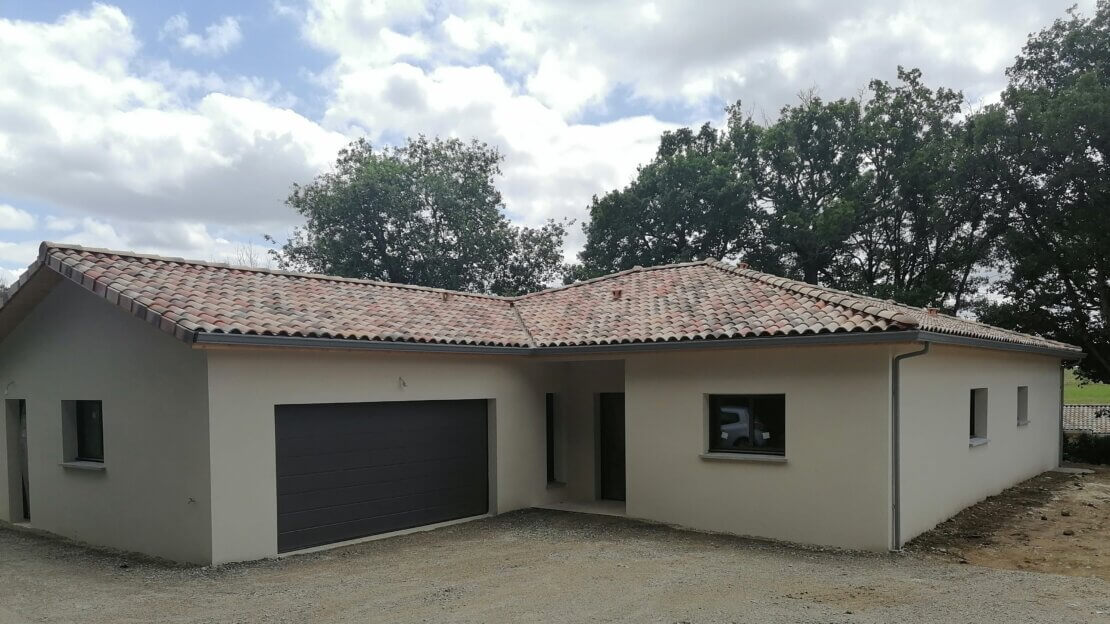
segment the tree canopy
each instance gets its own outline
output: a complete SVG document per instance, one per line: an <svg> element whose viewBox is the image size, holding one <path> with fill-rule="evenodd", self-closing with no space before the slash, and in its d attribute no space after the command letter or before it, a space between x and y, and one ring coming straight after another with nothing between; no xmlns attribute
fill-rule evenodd
<svg viewBox="0 0 1110 624"><path fill-rule="evenodd" d="M927 86L920 70L899 68L896 81L872 80L858 97L826 101L812 91L779 111L777 118L757 123L737 103L727 109L725 127L684 128L664 133L654 156L627 186L592 197L584 230L586 241L574 267L562 264L563 222L532 228L511 225L496 185L501 154L483 143L418 137L399 147L377 151L358 140L340 153L335 170L293 190L287 202L307 220L275 255L281 265L334 274L501 294L536 290L561 277L570 282L629 268L709 258L746 261L756 269L914 305L939 307L954 314L977 314L987 322L1080 345L1090 354L1077 371L1083 378L1110 381L1110 122L1110 0L1100 0L1091 18L1074 11L1031 37L1007 73L1010 82L999 103L971 110L958 90Z"/></svg>
<svg viewBox="0 0 1110 624"><path fill-rule="evenodd" d="M398 147L375 151L367 141L359 139L340 152L333 171L319 176L308 185L295 185L286 203L303 216L306 222L273 254L281 267L338 275L467 291L512 295L539 289L563 275L562 244L566 226L553 220L539 228L515 226L506 218L503 200L495 185L502 157L497 150L483 143L419 136Z"/></svg>
<svg viewBox="0 0 1110 624"><path fill-rule="evenodd" d="M1082 346L1089 356L1078 365L1081 377L1110 381L1110 244L1110 3L1102 1L1092 19L1075 13L1032 36L1008 74L1011 82L1002 99L1008 118L1005 140L1005 201L1010 213L1010 225L1000 246L1002 277L994 287L1003 300L983 307L980 314L988 322L1039 333Z"/></svg>
<svg viewBox="0 0 1110 624"><path fill-rule="evenodd" d="M1080 376L1110 381L1110 146L1110 0L1100 0L1092 18L1073 11L1030 38L1007 74L1010 80L1000 103L970 111L959 91L925 86L920 70L899 68L896 83L874 80L860 97L828 101L808 92L769 122L757 123L742 114L739 102L728 109L727 127L717 130L710 125L664 133L657 154L627 187L592 198L584 248L569 278L581 279L631 267L711 257L746 261L757 269L920 306L937 306L953 313L977 313L986 321L1083 346L1090 356L1079 367Z"/></svg>

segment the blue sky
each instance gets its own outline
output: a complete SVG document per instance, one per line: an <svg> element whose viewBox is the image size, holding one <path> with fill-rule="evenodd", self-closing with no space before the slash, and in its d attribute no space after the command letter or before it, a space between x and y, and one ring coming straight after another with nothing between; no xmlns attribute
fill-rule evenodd
<svg viewBox="0 0 1110 624"><path fill-rule="evenodd" d="M328 169L339 147L363 135L379 146L419 133L479 138L498 147L506 157L500 184L511 219L533 226L548 218L583 218L591 196L625 184L655 149L660 132L679 126L722 121L724 106L737 100L759 117L772 118L802 90L816 89L825 97L854 96L874 77L892 79L899 64L923 69L927 82L963 90L971 106L994 100L1006 81L1003 74L1029 33L1061 16L1073 0L862 0L846 3L787 0L778 3L719 1L651 1L444 0L440 1L276 0L248 2L0 2L0 279L13 280L34 258L39 241L46 239L204 259L231 260L243 244L261 244L262 233L284 236L300 221L282 202L290 187ZM582 238L576 224L567 251L575 252Z"/></svg>

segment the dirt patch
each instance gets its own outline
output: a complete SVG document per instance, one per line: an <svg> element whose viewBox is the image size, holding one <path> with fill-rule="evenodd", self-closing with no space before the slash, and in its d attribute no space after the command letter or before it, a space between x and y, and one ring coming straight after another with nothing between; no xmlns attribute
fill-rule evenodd
<svg viewBox="0 0 1110 624"><path fill-rule="evenodd" d="M1027 570L1077 576L1087 576L1110 580L1110 468L1095 466L1083 466L1096 471L1089 475L1074 475L1051 472L1035 477L971 507L907 544L907 550L972 564L1003 569Z"/></svg>

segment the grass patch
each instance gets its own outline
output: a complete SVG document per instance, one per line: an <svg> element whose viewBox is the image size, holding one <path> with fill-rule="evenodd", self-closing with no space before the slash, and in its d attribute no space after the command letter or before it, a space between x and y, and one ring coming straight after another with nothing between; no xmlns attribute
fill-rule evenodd
<svg viewBox="0 0 1110 624"><path fill-rule="evenodd" d="M1080 385L1072 370L1065 370L1064 403L1069 404L1110 404L1110 384L1101 384L1089 383Z"/></svg>

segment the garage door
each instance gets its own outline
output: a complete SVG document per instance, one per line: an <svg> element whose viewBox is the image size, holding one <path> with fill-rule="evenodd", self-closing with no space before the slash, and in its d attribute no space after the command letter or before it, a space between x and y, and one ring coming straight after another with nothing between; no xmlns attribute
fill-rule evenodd
<svg viewBox="0 0 1110 624"><path fill-rule="evenodd" d="M431 401L276 406L275 417L277 470L278 552L282 552L482 514L488 511L487 409L485 400Z"/></svg>

